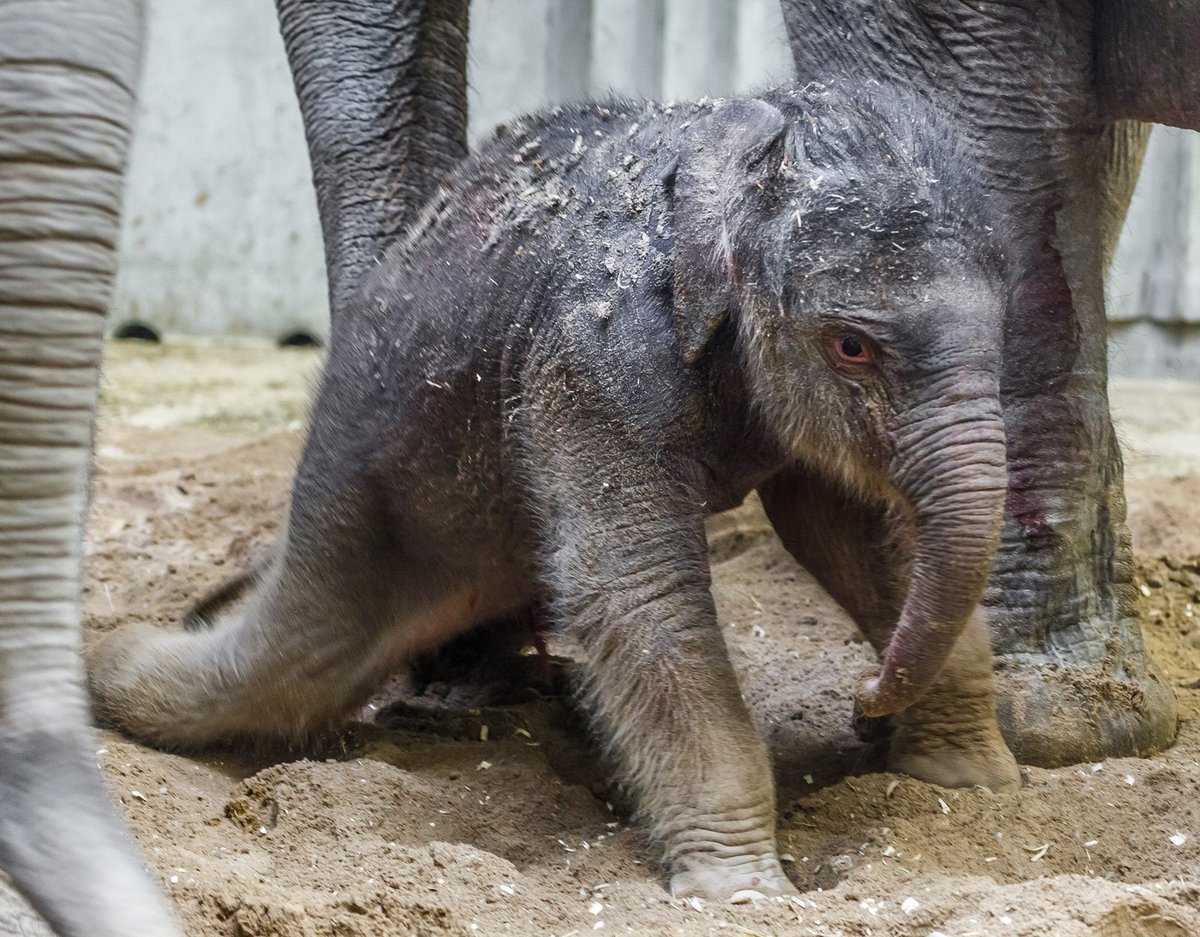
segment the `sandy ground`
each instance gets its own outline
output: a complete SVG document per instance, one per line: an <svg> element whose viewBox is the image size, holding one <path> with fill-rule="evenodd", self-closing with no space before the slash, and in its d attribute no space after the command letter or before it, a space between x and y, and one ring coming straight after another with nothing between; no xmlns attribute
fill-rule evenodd
<svg viewBox="0 0 1200 937"><path fill-rule="evenodd" d="M802 898L737 907L673 900L577 717L562 700L538 696L501 708L428 714L410 706L355 725L316 751L189 758L152 751L103 731L97 749L114 795L191 935L234 937L436 934L573 934L1048 935L1171 937L1200 933L1200 493L1200 385L1124 382L1113 388L1114 407L1129 455L1129 493L1148 641L1178 691L1183 721L1177 746L1159 756L1026 772L1021 794L1002 798L981 790L951 791L872 770L875 755L851 731L852 688L872 657L839 610L780 547L759 515L747 511L714 536L714 585L721 621L745 691L774 751L782 809L779 838ZM190 599L235 570L269 538L283 510L318 354L255 344L114 345L108 352L87 550L86 613L93 634L139 619L172 626Z"/></svg>

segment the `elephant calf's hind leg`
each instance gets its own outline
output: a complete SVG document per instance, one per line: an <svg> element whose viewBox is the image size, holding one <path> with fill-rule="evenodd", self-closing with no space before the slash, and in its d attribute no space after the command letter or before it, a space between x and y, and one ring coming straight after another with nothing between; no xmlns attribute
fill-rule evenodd
<svg viewBox="0 0 1200 937"><path fill-rule="evenodd" d="M302 499L295 499L286 544L243 608L233 610L207 628L167 630L144 626L122 629L101 640L89 657L89 680L98 715L144 741L160 746L194 748L240 740L295 740L329 728L360 703L409 656L469 626L473 610L469 591L423 592L418 600L403 594L399 573L387 560L376 527L351 505L308 510Z"/></svg>

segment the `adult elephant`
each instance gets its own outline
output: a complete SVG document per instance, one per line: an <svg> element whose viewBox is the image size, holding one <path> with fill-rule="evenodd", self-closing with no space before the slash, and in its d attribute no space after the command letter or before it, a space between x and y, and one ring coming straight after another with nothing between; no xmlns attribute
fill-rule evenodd
<svg viewBox="0 0 1200 937"><path fill-rule="evenodd" d="M142 0L0 0L0 867L62 937L174 937L181 934L109 803L94 757L79 657L81 532L104 317L113 281L123 174L133 112L142 34ZM393 237L439 176L465 153L466 0L394 2L280 0L280 13L305 111L326 242L334 316L378 246ZM25 910L0 900L0 934L43 932Z"/></svg>
<svg viewBox="0 0 1200 937"><path fill-rule="evenodd" d="M1002 389L1011 479L1002 546L985 602L989 612L1004 733L1019 761L1046 766L1153 751L1172 743L1177 728L1173 694L1145 653L1139 627L1119 449L1108 410L1103 281L1137 176L1151 121L1200 129L1200 4L1192 0L1013 0L969 4L952 0L782 0L789 36L800 81L838 75L860 81L903 82L952 112L1011 218L1011 278L1006 319ZM902 597L878 587L887 581L888 552L878 536L878 512L851 505L837 491L814 497L810 479L777 478L763 494L773 521L794 532L787 540L836 598L868 629L890 626ZM934 718L953 717L955 687L939 685L920 705ZM858 558L857 566L826 567L819 557L827 550ZM828 524L811 523L820 512L836 512ZM819 543L807 536L805 526L822 531Z"/></svg>

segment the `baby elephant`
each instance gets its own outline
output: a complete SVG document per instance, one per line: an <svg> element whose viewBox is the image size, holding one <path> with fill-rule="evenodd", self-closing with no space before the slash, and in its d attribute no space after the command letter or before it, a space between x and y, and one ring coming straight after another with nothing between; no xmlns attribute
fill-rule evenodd
<svg viewBox="0 0 1200 937"><path fill-rule="evenodd" d="M586 701L665 858L672 893L737 899L792 891L775 852L775 794L767 752L740 695L714 611L703 520L800 464L853 504L886 504L902 603L892 634L877 635L883 667L859 689L868 715L904 711L932 686L961 684L954 713L923 736L946 735L926 751L911 724L906 764L931 778L1012 786L1016 768L997 732L986 633L975 611L994 556L1006 490L1005 436L998 397L1002 265L985 194L975 188L949 128L917 102L872 89L863 99L814 86L710 103L582 105L504 127L448 180L413 229L382 258L351 313L338 319L281 546L242 609L201 630L124 629L97 645L89 673L99 715L152 744L189 748L236 739L305 735L341 718L407 660L465 631L544 602L580 650Z"/></svg>

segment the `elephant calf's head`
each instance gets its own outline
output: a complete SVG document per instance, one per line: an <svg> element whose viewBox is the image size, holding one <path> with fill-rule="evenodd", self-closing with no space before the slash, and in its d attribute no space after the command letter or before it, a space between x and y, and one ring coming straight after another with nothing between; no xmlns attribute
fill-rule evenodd
<svg viewBox="0 0 1200 937"><path fill-rule="evenodd" d="M670 181L676 241L674 284L676 324L682 355L694 363L727 320L735 327L719 333L736 336L757 408L782 450L868 497L886 500L905 522L904 539L913 544L911 582L880 675L864 683L860 696L868 715L897 711L913 703L931 684L980 597L996 551L1006 489L1005 438L999 399L1002 263L986 194L974 184L966 155L956 150L953 130L917 100L883 95L875 88L871 99L782 91L764 100L732 101L693 126Z"/></svg>

